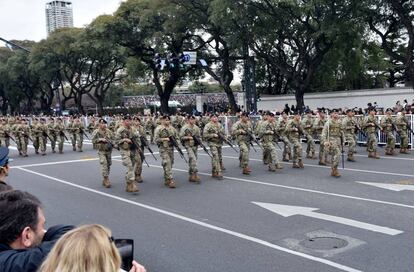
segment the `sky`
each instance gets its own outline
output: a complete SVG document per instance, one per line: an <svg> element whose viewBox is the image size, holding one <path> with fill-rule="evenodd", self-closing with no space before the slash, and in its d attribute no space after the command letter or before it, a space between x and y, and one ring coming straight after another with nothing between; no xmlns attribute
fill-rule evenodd
<svg viewBox="0 0 414 272"><path fill-rule="evenodd" d="M47 37L46 27L45 4L51 1L43 0L0 0L0 37L1 37L7 40L28 40L39 41ZM68 0L72 3L73 7L74 27L82 27L90 23L98 16L104 14L111 14L115 12L121 3L121 0ZM1 41L0 45L4 45Z"/></svg>

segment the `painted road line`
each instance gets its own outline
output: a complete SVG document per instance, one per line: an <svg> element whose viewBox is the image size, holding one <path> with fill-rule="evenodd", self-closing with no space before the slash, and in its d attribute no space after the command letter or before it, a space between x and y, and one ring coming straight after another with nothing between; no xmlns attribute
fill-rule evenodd
<svg viewBox="0 0 414 272"><path fill-rule="evenodd" d="M403 191L414 191L414 185L408 185L394 184L376 183L368 182L356 181L357 183L367 185L376 187L384 189L398 192Z"/></svg>
<svg viewBox="0 0 414 272"><path fill-rule="evenodd" d="M337 216L333 216L314 212L320 210L317 208L304 207L296 206L292 206L284 205L269 203L255 202L251 202L254 204L259 206L272 212L280 215L284 217L288 217L296 215L300 215L341 224L350 226L366 230L380 233L393 236L403 233L403 231L362 222Z"/></svg>
<svg viewBox="0 0 414 272"><path fill-rule="evenodd" d="M203 227L212 230L223 233L251 242L286 253L312 261L327 265L343 271L352 272L363 272L360 270L356 269L318 257L288 249L255 237L220 227L197 220L171 212L148 205L133 201L120 197L109 194L83 186L37 172L22 168L16 168L22 171L36 175L67 185L86 191L109 198L121 201L125 203L137 206L154 212Z"/></svg>

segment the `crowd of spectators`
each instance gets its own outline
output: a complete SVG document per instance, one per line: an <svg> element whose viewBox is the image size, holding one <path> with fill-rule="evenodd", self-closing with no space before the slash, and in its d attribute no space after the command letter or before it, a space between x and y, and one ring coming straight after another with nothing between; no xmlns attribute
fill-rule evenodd
<svg viewBox="0 0 414 272"><path fill-rule="evenodd" d="M159 102L159 97L155 95L147 95L143 96L130 96L124 97L124 107L139 108L153 106L155 102ZM196 106L196 98L198 94L174 94L170 96L170 101L174 101L178 102L182 106ZM227 95L224 93L213 93L211 94L204 94L207 98L207 104L213 106L222 106L228 103Z"/></svg>

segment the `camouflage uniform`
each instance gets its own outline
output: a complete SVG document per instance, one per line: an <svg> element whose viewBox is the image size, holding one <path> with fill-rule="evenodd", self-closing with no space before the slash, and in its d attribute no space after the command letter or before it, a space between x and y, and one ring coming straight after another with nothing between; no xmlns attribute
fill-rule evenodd
<svg viewBox="0 0 414 272"><path fill-rule="evenodd" d="M138 143L141 145L139 150L138 151L141 159L139 163L137 161L135 172L136 180L138 183L142 183L143 182L142 177L142 173L143 165L145 157L144 152L141 141L141 139L139 139L137 143ZM144 127L140 124L140 120L138 119L139 120L133 122L132 127L137 130L140 137L146 137L146 133Z"/></svg>
<svg viewBox="0 0 414 272"><path fill-rule="evenodd" d="M240 160L241 166L243 169L243 174L245 175L249 175L251 171L249 167L249 157L251 141L251 136L253 133L251 122L248 120L249 121L238 120L232 127L232 134L233 138L235 138L239 147L240 153Z"/></svg>
<svg viewBox="0 0 414 272"><path fill-rule="evenodd" d="M396 154L394 152L395 147L396 139L393 133L394 127L393 129L393 124L395 127L395 122L393 116L392 118L391 114L387 114L386 116L382 118L381 122L381 126L386 135L387 139L386 152L387 155L392 155Z"/></svg>
<svg viewBox="0 0 414 272"><path fill-rule="evenodd" d="M303 162L302 159L302 147L300 135L303 130L301 126L300 120L296 120L294 119L289 121L286 128L286 132L289 140L292 143L293 147L293 168L304 168Z"/></svg>
<svg viewBox="0 0 414 272"><path fill-rule="evenodd" d="M103 177L103 186L107 188L111 187L109 179L110 169L112 162L111 158L113 146L113 134L110 130L106 128L102 129L98 128L93 131L91 138L92 139L92 143L96 145L98 151L98 155L101 168L101 172Z"/></svg>
<svg viewBox="0 0 414 272"><path fill-rule="evenodd" d="M189 181L192 182L200 182L200 179L197 174L198 173L197 164L197 159L198 145L196 145L194 141L194 136L201 140L201 134L200 130L198 126L189 124L187 122L181 129L180 134L180 138L181 142L185 148L186 148L189 159Z"/></svg>
<svg viewBox="0 0 414 272"><path fill-rule="evenodd" d="M15 125L15 138L22 156L27 157L27 148L29 141L30 129L26 122L27 121L22 121L22 123L18 124Z"/></svg>
<svg viewBox="0 0 414 272"><path fill-rule="evenodd" d="M65 127L61 121L56 121L53 127L52 126L52 130L56 136L56 140L58 145L58 149L60 154L63 154L63 150L65 139Z"/></svg>
<svg viewBox="0 0 414 272"><path fill-rule="evenodd" d="M147 134L151 135L150 136L150 141L152 145L154 142L154 137L155 123L153 117L150 115L149 115L146 120L145 123L145 127Z"/></svg>
<svg viewBox="0 0 414 272"><path fill-rule="evenodd" d="M174 117L171 124L172 124L172 126L177 130L175 131L180 131L182 126L183 126L184 122L184 118L185 117L181 116L178 112Z"/></svg>
<svg viewBox="0 0 414 272"><path fill-rule="evenodd" d="M2 122L1 120L0 131L0 146L7 147L9 147L10 143L10 137L11 129L9 125L8 126L7 121L3 120Z"/></svg>
<svg viewBox="0 0 414 272"><path fill-rule="evenodd" d="M369 153L367 157L379 159L380 158L377 153L377 130L378 122L374 115L369 115L365 118L364 123L364 127L366 131L368 138L368 139L367 149Z"/></svg>
<svg viewBox="0 0 414 272"><path fill-rule="evenodd" d="M354 155L356 151L355 131L356 125L356 121L353 117L349 116L347 116L343 118L342 123L342 127L344 131L344 135L345 139L348 143L348 156L347 160L352 162L356 161Z"/></svg>
<svg viewBox="0 0 414 272"><path fill-rule="evenodd" d="M78 152L82 152L84 131L85 131L84 125L81 123L79 119L76 119L69 127L68 125L68 130L70 130L71 134L72 143L73 151L76 151L76 146L78 151Z"/></svg>
<svg viewBox="0 0 414 272"><path fill-rule="evenodd" d="M331 175L335 177L340 177L338 170L339 160L340 162L341 151L340 147L344 140L344 135L342 127L342 123L338 119L332 118L325 123L324 127L322 132L321 139L323 139L323 144L324 142L326 152L332 155L333 159L332 160L332 167L331 165L332 170Z"/></svg>
<svg viewBox="0 0 414 272"><path fill-rule="evenodd" d="M33 141L33 145L35 149L35 153L38 154L39 152L39 148L42 155L46 155L46 142L45 133L47 133L47 127L41 122L34 122L31 128L31 132Z"/></svg>
<svg viewBox="0 0 414 272"><path fill-rule="evenodd" d="M289 121L288 118L281 117L276 127L277 132L280 136L280 138L284 144L284 148L282 156L283 157L283 161L288 161L291 159L292 153L290 145L291 144L287 136L286 129L287 125Z"/></svg>
<svg viewBox="0 0 414 272"><path fill-rule="evenodd" d="M264 151L262 152L266 152L269 156L269 160L267 164L269 168L270 169L268 170L273 172L277 169L281 169L284 168L280 165L276 150L276 141L278 140L275 131L276 133L276 123L273 121L267 120L262 123L258 132Z"/></svg>
<svg viewBox="0 0 414 272"><path fill-rule="evenodd" d="M261 134L263 127L264 123L265 124L267 120L267 118L265 114L262 119L258 121L258 122L255 129L255 133L258 138L262 138ZM266 166L267 165L272 162L271 154L269 153L270 151L270 149L264 149L263 152L263 162Z"/></svg>
<svg viewBox="0 0 414 272"><path fill-rule="evenodd" d="M409 154L408 147L408 135L407 130L409 126L405 116L405 113L401 113L401 115L397 116L396 121L396 126L399 132L400 136L400 142L401 140L400 147L400 153L407 154Z"/></svg>
<svg viewBox="0 0 414 272"><path fill-rule="evenodd" d="M161 124L155 129L154 136L154 140L158 146L160 154L162 160L162 164L164 172L164 177L165 185L171 188L175 188L175 183L173 179L172 168L174 161L174 147L170 141L163 141L162 138L175 137L177 140L177 133L175 129L171 125L165 126Z"/></svg>
<svg viewBox="0 0 414 272"><path fill-rule="evenodd" d="M212 157L212 178L223 179L222 173L223 169L222 168L223 165L222 160L222 150L223 142L221 138L220 140L219 134L224 135L224 129L222 125L218 122L217 123L213 122L208 122L204 128L203 135L204 138L208 143Z"/></svg>
<svg viewBox="0 0 414 272"><path fill-rule="evenodd" d="M54 129L55 125L55 120L53 119L51 119L49 123L46 125L51 144L52 153L56 153L55 149L58 136L57 135Z"/></svg>
<svg viewBox="0 0 414 272"><path fill-rule="evenodd" d="M137 165L141 165L141 159L139 142L140 140L140 136L137 130L132 127L128 128L123 125L117 130L115 137L116 142L120 150L123 166L127 167L126 178L126 192L138 192L137 180L141 180L141 176L136 176ZM134 140L135 144L131 142Z"/></svg>
<svg viewBox="0 0 414 272"><path fill-rule="evenodd" d="M326 118L321 118L320 116L316 118L313 124L313 130L315 131L316 135L320 142L319 145L319 165L326 165L328 162L328 158L327 160L328 154L325 153L325 148L323 140L322 136L321 138L322 131L326 122Z"/></svg>
<svg viewBox="0 0 414 272"><path fill-rule="evenodd" d="M14 136L16 140L16 144L19 155L23 155L22 150L22 143L19 136L18 129L20 126L20 120L16 120L16 122L12 125L11 126L11 131ZM29 131L27 135L31 134L30 133L30 129L29 127ZM26 149L27 151L27 146Z"/></svg>
<svg viewBox="0 0 414 272"><path fill-rule="evenodd" d="M306 158L310 158L315 159L315 143L313 137L313 123L314 121L312 116L306 115L307 116L303 118L302 123L301 123L304 130L306 139L307 141Z"/></svg>

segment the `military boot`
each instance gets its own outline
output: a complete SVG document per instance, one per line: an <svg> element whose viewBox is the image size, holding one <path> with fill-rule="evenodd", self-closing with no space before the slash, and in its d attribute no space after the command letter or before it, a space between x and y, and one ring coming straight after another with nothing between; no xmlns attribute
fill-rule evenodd
<svg viewBox="0 0 414 272"><path fill-rule="evenodd" d="M249 167L244 167L243 169L243 173L242 171L243 175L250 175L251 171L250 171Z"/></svg>
<svg viewBox="0 0 414 272"><path fill-rule="evenodd" d="M300 159L299 158L298 165L300 168L304 168L304 165L302 160Z"/></svg>
<svg viewBox="0 0 414 272"><path fill-rule="evenodd" d="M74 145L73 147L73 151L76 151L76 147Z"/></svg>
<svg viewBox="0 0 414 272"><path fill-rule="evenodd" d="M355 158L354 158L353 154L348 154L348 156L347 161L352 162L356 162Z"/></svg>
<svg viewBox="0 0 414 272"><path fill-rule="evenodd" d="M317 155L316 157L315 152L312 152L311 159L317 159Z"/></svg>
<svg viewBox="0 0 414 272"><path fill-rule="evenodd" d="M171 178L172 179L167 179L166 183L169 184L167 186L172 189L176 188L176 185L173 179Z"/></svg>
<svg viewBox="0 0 414 272"><path fill-rule="evenodd" d="M294 162L292 166L292 168L298 168L299 170L300 166L297 164L299 163Z"/></svg>
<svg viewBox="0 0 414 272"><path fill-rule="evenodd" d="M373 152L368 152L368 158L373 158L374 156L373 157Z"/></svg>
<svg viewBox="0 0 414 272"><path fill-rule="evenodd" d="M275 167L277 169L283 169L283 166L279 164L276 164Z"/></svg>
<svg viewBox="0 0 414 272"><path fill-rule="evenodd" d="M387 148L385 154L388 155L393 155L392 151L391 153L391 148Z"/></svg>
<svg viewBox="0 0 414 272"><path fill-rule="evenodd" d="M106 188L110 188L111 186L111 184L108 177L104 177L103 180L103 186Z"/></svg>
<svg viewBox="0 0 414 272"><path fill-rule="evenodd" d="M141 175L136 175L135 180L137 183L143 183L143 180Z"/></svg>
<svg viewBox="0 0 414 272"><path fill-rule="evenodd" d="M132 192L130 193L138 192L139 190L136 182L134 181L127 181L126 190L126 192Z"/></svg>
<svg viewBox="0 0 414 272"><path fill-rule="evenodd" d="M309 153L307 153L306 156L306 158L311 159L312 157L313 156Z"/></svg>
<svg viewBox="0 0 414 272"><path fill-rule="evenodd" d="M272 164L269 164L268 167L269 171L274 172L276 171L276 166Z"/></svg>
<svg viewBox="0 0 414 272"><path fill-rule="evenodd" d="M201 181L201 180L197 174L195 173L193 174L191 174L189 178L189 182L198 183L202 182Z"/></svg>
<svg viewBox="0 0 414 272"><path fill-rule="evenodd" d="M220 166L221 170L224 171L227 169L225 168L223 163L221 163Z"/></svg>
<svg viewBox="0 0 414 272"><path fill-rule="evenodd" d="M373 158L378 159L380 159L380 157L377 152L373 152Z"/></svg>
<svg viewBox="0 0 414 272"><path fill-rule="evenodd" d="M319 162L318 164L321 165L326 166L327 165L324 159L322 158Z"/></svg>
<svg viewBox="0 0 414 272"><path fill-rule="evenodd" d="M332 167L331 176L338 178L341 176L337 168L338 167Z"/></svg>

